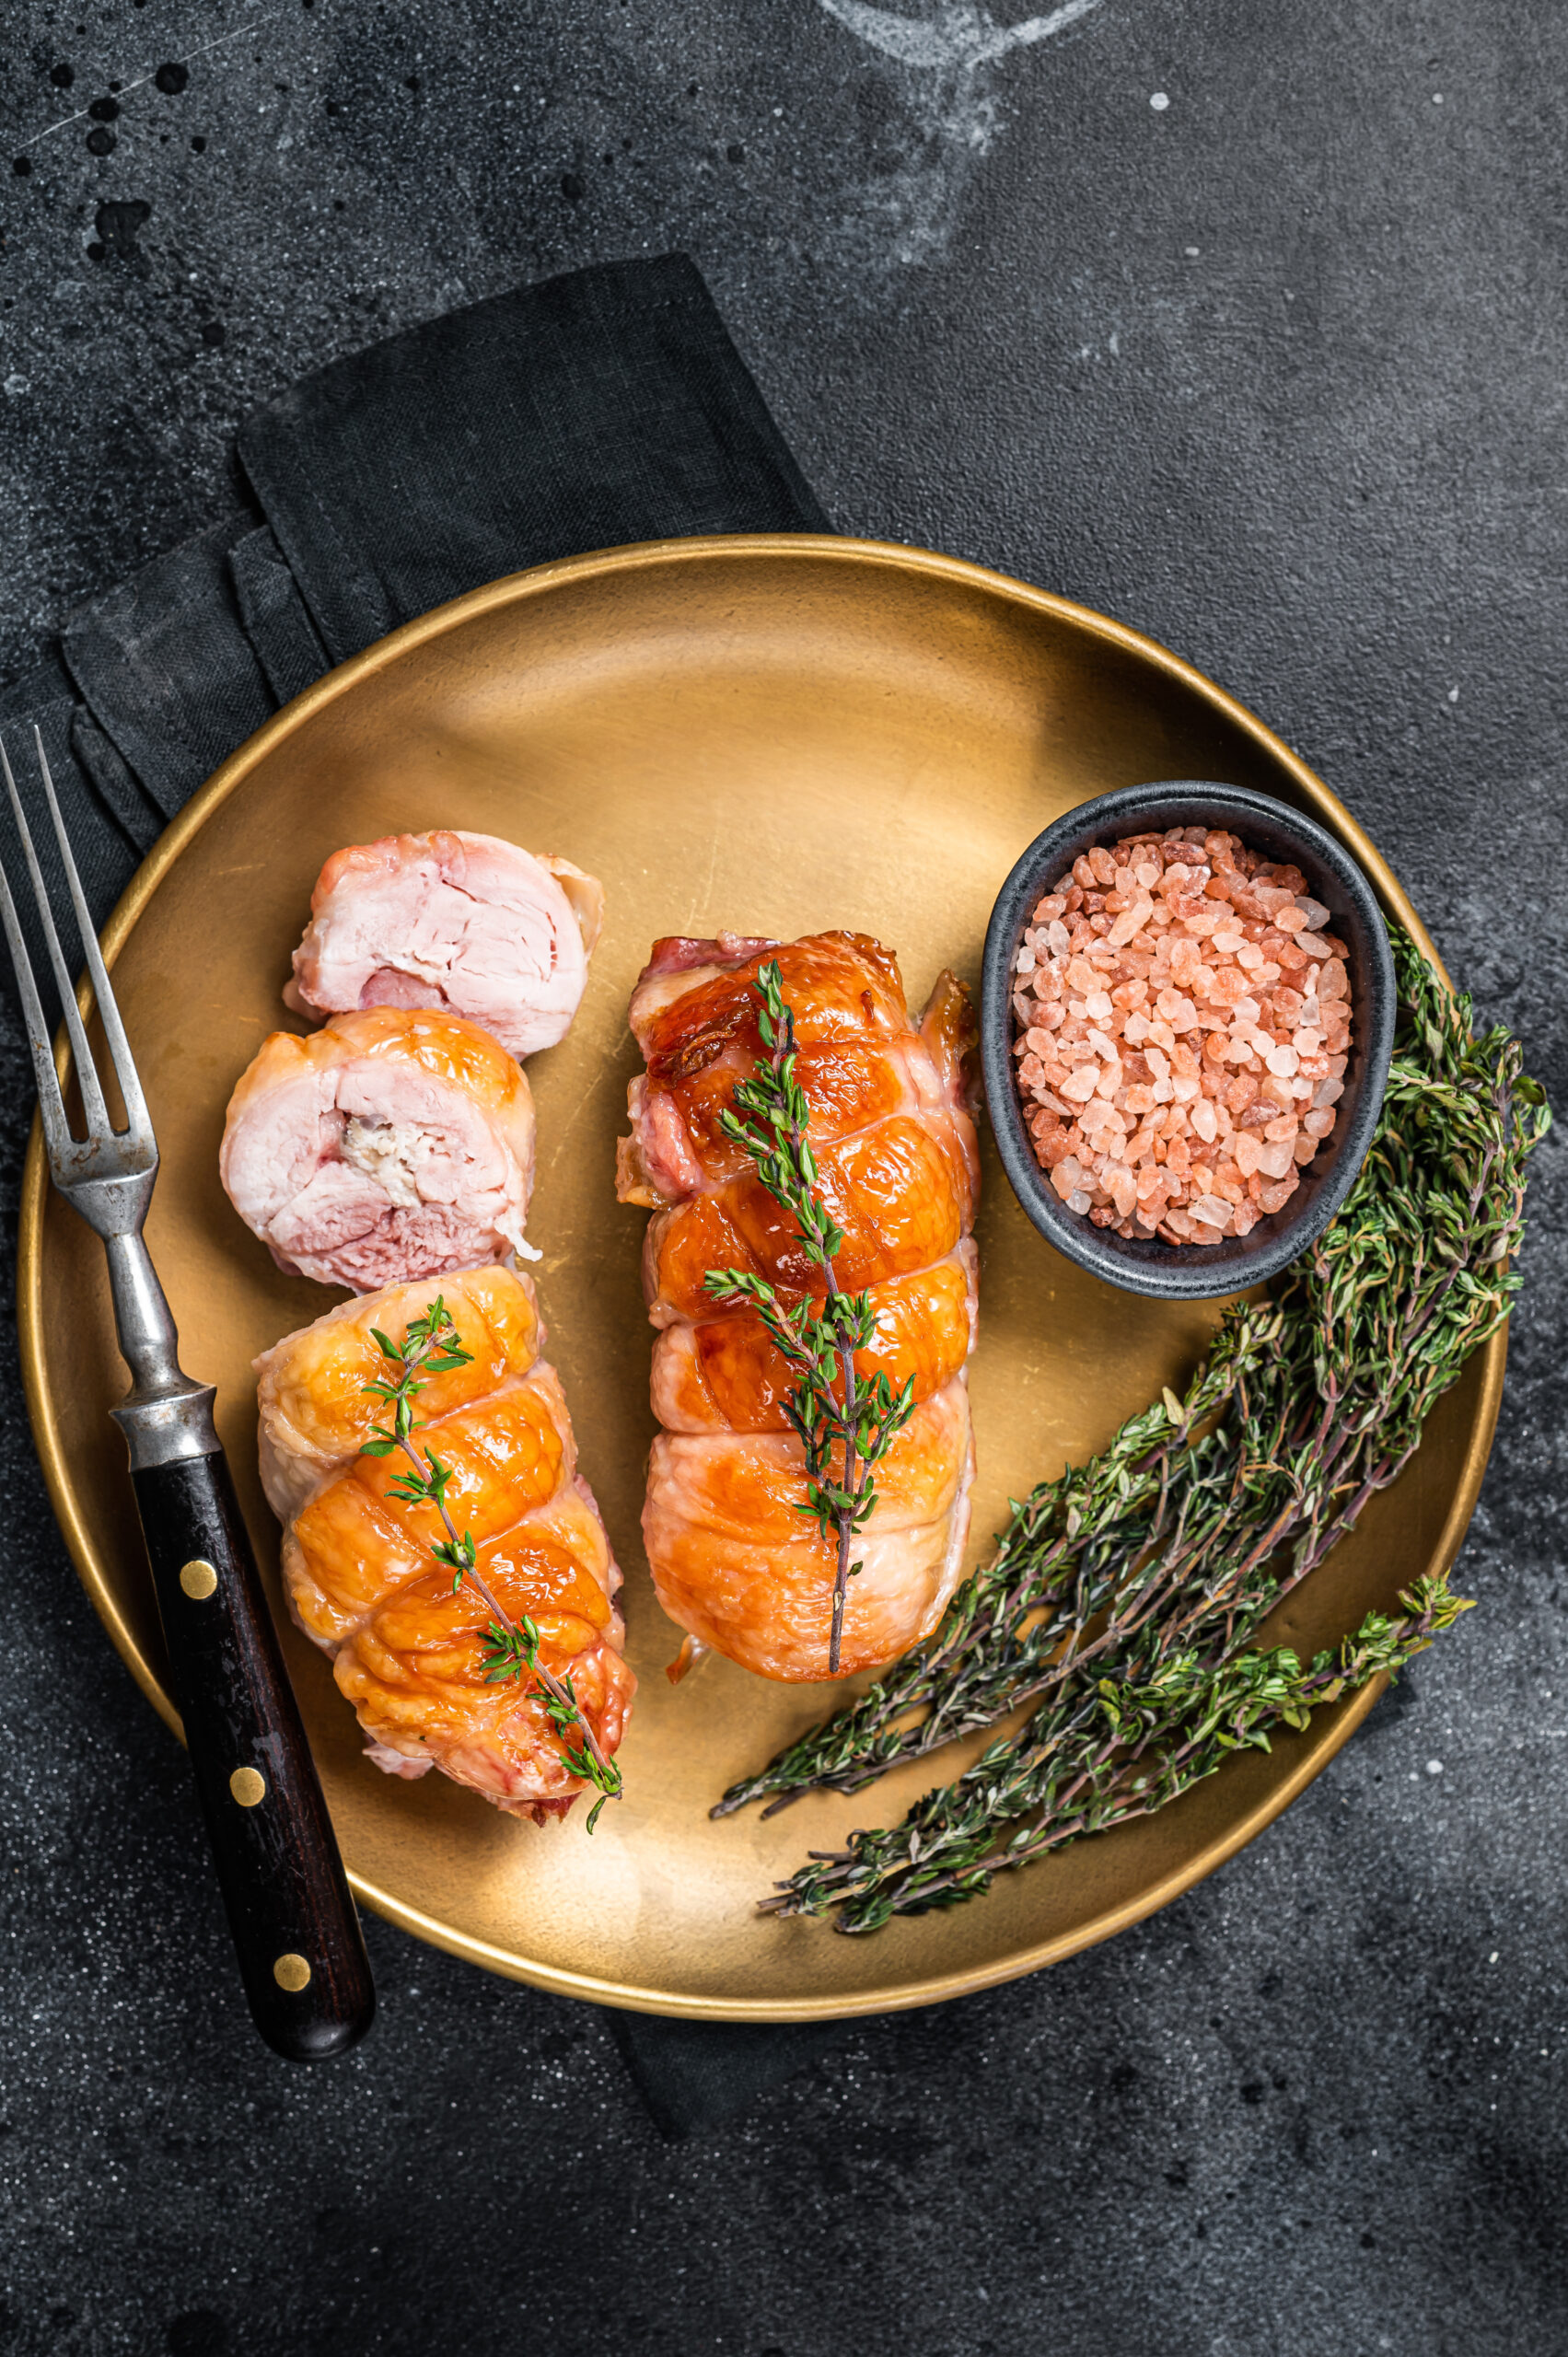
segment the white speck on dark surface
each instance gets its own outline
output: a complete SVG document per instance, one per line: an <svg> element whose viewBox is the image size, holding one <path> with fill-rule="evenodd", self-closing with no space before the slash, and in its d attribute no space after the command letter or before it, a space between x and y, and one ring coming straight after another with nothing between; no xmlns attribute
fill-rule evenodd
<svg viewBox="0 0 1568 2357"><path fill-rule="evenodd" d="M993 563L1144 629L1222 680L1324 775L1393 861L1454 974L1568 1109L1568 742L1561 646L1568 508L1560 492L1568 209L1560 160L1568 16L1556 0L1424 0L1420 52L1465 91L1459 134L1424 137L1406 13L1278 0L1116 0L997 56L900 57L823 4L428 0L415 12L333 0L253 12L228 0L118 0L91 15L12 0L0 108L0 383L6 386L0 676L25 669L64 610L227 511L236 421L305 370L439 310L581 262L679 247L693 253L801 463L842 528ZM1297 2357L1562 2357L1568 2229L1561 2195L1567 1923L1562 1757L1538 1708L1568 1686L1568 1411L1563 1372L1568 1161L1556 1137L1540 1151L1494 1458L1455 1581L1481 1607L1419 1662L1289 1813L1217 1875L1119 1939L1033 1979L936 2010L849 2024L832 2052L703 2141L663 2144L628 2082L605 2015L487 1977L372 1921L382 2016L365 2049L331 2069L294 2072L255 2043L238 1994L181 1756L112 1653L69 1568L32 1455L14 1357L0 1367L4 1778L0 1782L0 2175L3 2357L512 2357L524 2340L561 2357L679 2357L719 2344L754 2357L1205 2356L1287 2348ZM26 1051L7 1011L0 1035L0 1191L7 1290L29 1100ZM901 0L870 13L921 37L1050 20ZM61 64L86 104L124 83L107 154L62 113ZM1179 61L1179 123L1150 134L1143 95ZM121 253L95 227L109 203L150 208ZM155 61L185 59L187 85L161 89Z"/></svg>

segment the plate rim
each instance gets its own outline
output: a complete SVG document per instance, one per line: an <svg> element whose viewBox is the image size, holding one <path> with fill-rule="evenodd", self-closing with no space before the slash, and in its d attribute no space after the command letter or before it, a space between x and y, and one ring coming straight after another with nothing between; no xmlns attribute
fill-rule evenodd
<svg viewBox="0 0 1568 2357"><path fill-rule="evenodd" d="M1411 933L1446 982L1451 981L1434 943L1387 860L1329 786L1245 704L1158 641L1093 609L975 563L916 546L830 534L761 533L669 539L587 552L510 574L430 610L334 668L280 709L226 759L166 829L130 878L99 938L110 970L156 888L215 811L261 761L319 710L417 646L481 615L586 579L714 560L829 563L893 569L970 587L1053 619L1151 665L1245 735L1297 784L1314 815L1353 853L1386 909ZM775 2023L854 2017L938 2003L1023 1977L1109 1938L1164 1907L1234 1857L1290 1805L1360 1725L1388 1682L1383 1676L1316 1717L1307 1733L1289 1738L1295 1755L1291 1771L1215 1840L1130 1899L1049 1939L989 1963L855 1993L796 1999L694 1996L578 1974L519 1956L439 1921L351 1870L348 1877L357 1900L414 1936L504 1978L600 2005L679 2018ZM17 1323L25 1403L52 1507L82 1585L122 1660L166 1724L183 1741L180 1715L125 1620L76 1499L48 1393L42 1286L44 1208L50 1188L40 1117L35 1113L23 1171L17 1248ZM1507 1350L1506 1322L1481 1347L1481 1387L1454 1499L1430 1562L1446 1566L1456 1558L1475 1509L1500 1407ZM55 1059L64 1073L69 1047L62 1026ZM85 1014L92 1000L85 979L78 994Z"/></svg>

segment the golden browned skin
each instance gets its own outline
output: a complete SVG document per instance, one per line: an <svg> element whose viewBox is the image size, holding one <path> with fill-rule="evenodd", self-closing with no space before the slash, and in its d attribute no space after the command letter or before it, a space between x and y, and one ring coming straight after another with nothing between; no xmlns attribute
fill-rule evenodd
<svg viewBox="0 0 1568 2357"><path fill-rule="evenodd" d="M531 1283L497 1266L400 1286L341 1306L261 1358L261 1465L270 1502L285 1524L285 1586L298 1624L332 1659L337 1686L354 1705L374 1759L393 1773L419 1776L433 1764L517 1816L563 1815L582 1785L563 1762L563 1743L528 1680L489 1684L482 1666L489 1612L470 1583L454 1595L451 1575L430 1553L443 1529L433 1507L403 1503L392 1488L407 1459L360 1453L385 1407L363 1388L387 1368L372 1330L378 1326L396 1343L439 1294L471 1362L431 1379L418 1396L419 1445L453 1470L447 1501L458 1529L472 1531L481 1577L514 1621L528 1614L539 1628L543 1663L572 1684L604 1752L612 1754L623 1733L635 1681L621 1655L624 1631L613 1599L621 1580L593 1497L576 1473L573 1429L556 1375L538 1355L542 1335Z"/></svg>
<svg viewBox="0 0 1568 2357"><path fill-rule="evenodd" d="M646 1239L644 1285L656 1328L651 1395L664 1431L652 1448L643 1528L660 1603L693 1637L766 1676L790 1680L826 1677L836 1552L804 1513L805 1455L783 1411L792 1377L752 1308L716 1303L703 1283L710 1270L732 1266L767 1277L787 1304L826 1289L802 1251L796 1222L761 1187L745 1153L723 1136L719 1119L760 1054L755 976L767 957L776 958L800 1043L796 1074L807 1100L821 1195L844 1237L834 1271L844 1291L871 1293L877 1340L856 1359L859 1373L914 1381L917 1412L877 1470L877 1506L855 1550L864 1565L848 1588L839 1674L846 1676L905 1649L933 1627L958 1576L967 1533L973 1451L965 1368L974 1332L976 1260L970 1238L979 1167L970 1097L973 1022L962 984L944 973L918 1029L909 1019L896 959L867 937L833 932L785 946L733 940L659 943L632 1000L632 1023L648 1068L630 1092L632 1134L621 1144L621 1198L656 1208Z"/></svg>

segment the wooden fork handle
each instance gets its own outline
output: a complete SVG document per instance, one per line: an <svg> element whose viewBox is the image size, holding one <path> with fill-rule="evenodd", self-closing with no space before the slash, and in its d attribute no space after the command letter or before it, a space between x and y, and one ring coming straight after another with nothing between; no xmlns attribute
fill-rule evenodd
<svg viewBox="0 0 1568 2357"><path fill-rule="evenodd" d="M302 2062L343 2052L367 2031L376 1999L363 1936L227 1465L222 1450L136 1468L132 1477L151 1563L179 1708L247 1999L260 2035L281 2055Z"/></svg>

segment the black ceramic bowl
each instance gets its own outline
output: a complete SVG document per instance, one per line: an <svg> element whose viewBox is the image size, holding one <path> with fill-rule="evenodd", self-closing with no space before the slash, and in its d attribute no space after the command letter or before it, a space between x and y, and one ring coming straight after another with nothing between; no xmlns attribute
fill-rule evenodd
<svg viewBox="0 0 1568 2357"><path fill-rule="evenodd" d="M1014 868L994 905L985 944L981 1024L984 1083L993 1128L1006 1175L1028 1216L1048 1239L1080 1266L1123 1290L1168 1297L1202 1299L1239 1291L1276 1275L1320 1235L1345 1199L1372 1140L1385 1088L1395 1028L1395 980L1390 951L1378 903L1357 864L1324 829L1281 802L1251 791L1204 782L1173 781L1126 787L1081 805L1036 839ZM1335 1130L1282 1212L1260 1219L1245 1238L1227 1237L1215 1246L1172 1247L1158 1239L1123 1238L1064 1207L1035 1158L1015 1076L1012 993L1016 958L1034 907L1082 853L1131 834L1196 825L1226 830L1275 862L1294 862L1307 879L1311 895L1330 909L1329 929L1347 944L1353 1034Z"/></svg>

